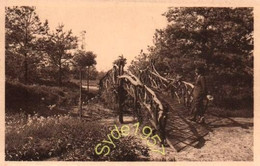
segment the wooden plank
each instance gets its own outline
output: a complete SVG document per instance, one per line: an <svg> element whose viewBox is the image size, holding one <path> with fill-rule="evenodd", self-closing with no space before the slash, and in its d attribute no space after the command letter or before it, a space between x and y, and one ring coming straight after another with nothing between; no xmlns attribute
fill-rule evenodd
<svg viewBox="0 0 260 166"><path fill-rule="evenodd" d="M187 120L187 116L188 112L186 108L181 104L180 104L175 100L171 100L170 96L163 95L165 96L162 96L165 102L170 106L169 110L167 123L166 128L166 132L168 141L169 141L176 151L180 151L184 149L188 146L191 146L198 142L201 138L208 134L209 132L206 127L197 123Z"/></svg>

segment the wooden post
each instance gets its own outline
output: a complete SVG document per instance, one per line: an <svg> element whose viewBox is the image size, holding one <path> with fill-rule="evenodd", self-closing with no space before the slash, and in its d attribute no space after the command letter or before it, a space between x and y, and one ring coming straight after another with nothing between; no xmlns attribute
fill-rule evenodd
<svg viewBox="0 0 260 166"><path fill-rule="evenodd" d="M139 116L137 108L137 88L135 85L134 90L134 112L136 115L139 121Z"/></svg>
<svg viewBox="0 0 260 166"><path fill-rule="evenodd" d="M158 115L159 111L159 107L156 103L155 109L155 113L154 111L155 117L155 123L157 127L158 124Z"/></svg>
<svg viewBox="0 0 260 166"><path fill-rule="evenodd" d="M119 122L122 123L123 123L123 105L125 98L123 83L123 79L121 79L117 78L118 82L118 99L119 109L118 107L119 111ZM118 69L118 76L122 75L124 71L123 70L123 65L121 64L119 64Z"/></svg>
<svg viewBox="0 0 260 166"><path fill-rule="evenodd" d="M123 106L124 98L123 94L124 96L123 92L124 90L123 86L123 82L122 81L124 80L119 80L118 93L118 97L119 111L119 122L122 123L123 123Z"/></svg>
<svg viewBox="0 0 260 166"><path fill-rule="evenodd" d="M88 73L87 86L87 90L89 93L89 85L90 73L90 66L88 66Z"/></svg>

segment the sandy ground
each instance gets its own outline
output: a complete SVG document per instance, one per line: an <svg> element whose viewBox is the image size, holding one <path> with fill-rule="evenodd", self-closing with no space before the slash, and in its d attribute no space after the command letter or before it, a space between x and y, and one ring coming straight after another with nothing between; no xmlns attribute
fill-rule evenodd
<svg viewBox="0 0 260 166"><path fill-rule="evenodd" d="M233 118L231 119L222 119L211 124L210 126L212 131L202 139L204 140L203 145L198 144L194 147L190 146L186 148L179 152L177 152L169 147L165 148L166 154L164 156L155 152L149 151L150 159L157 161L174 161L172 160L179 161L253 161L253 126L250 125L253 124L253 119L247 118ZM234 121L242 126L232 126L229 124L233 124L233 120ZM143 144L146 145L146 143L144 140ZM159 145L157 148L160 149ZM128 117L127 119L132 119Z"/></svg>
<svg viewBox="0 0 260 166"><path fill-rule="evenodd" d="M217 118L219 119L214 118L214 121L208 123L211 132L203 138L202 137L203 141L193 147L194 146L189 146L181 151L177 152L169 147L165 148L166 155L162 155L151 151L149 152L151 160L160 161L174 161L172 160L179 161L253 161L253 118ZM147 143L143 141L144 145ZM158 145L158 149L160 148Z"/></svg>
<svg viewBox="0 0 260 166"><path fill-rule="evenodd" d="M149 152L151 160L160 161L225 161L253 161L253 118L226 118L209 115L206 118L206 127L210 130L209 134L202 139L198 145L188 146L180 152L177 152L173 149L169 147L165 148L166 155L162 155L151 151ZM104 124L109 125L119 124L117 116L108 109L100 105L95 105L93 109L94 110L98 107L98 111L93 111L92 118L95 113L93 112L98 112L97 116L97 120ZM134 124L133 117L131 116L125 116L124 119L130 127ZM143 141L143 144L146 145L146 141Z"/></svg>
<svg viewBox="0 0 260 166"><path fill-rule="evenodd" d="M186 148L180 152L171 152L171 149L167 149L168 151L168 157L174 156L176 161L253 161L253 119L251 118L222 118L210 124L211 131L208 135L204 137L203 145L199 145L195 146L195 148L191 146Z"/></svg>

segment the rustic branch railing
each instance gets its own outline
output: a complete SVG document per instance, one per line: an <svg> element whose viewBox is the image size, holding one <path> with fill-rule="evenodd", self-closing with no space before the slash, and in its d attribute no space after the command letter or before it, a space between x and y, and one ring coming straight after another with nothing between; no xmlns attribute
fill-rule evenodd
<svg viewBox="0 0 260 166"><path fill-rule="evenodd" d="M158 131L162 138L165 138L165 136L161 134L165 129L165 125L161 125L166 123L166 118L167 106L162 104L162 103L158 98L155 92L141 81L141 80L129 71L117 76L116 78L114 77L117 72L118 67L114 67L115 70L110 70L100 81L100 91L105 92L109 91L114 90L117 97L119 114L119 122L123 122L122 114L123 110L123 106L126 98L126 96L130 96L133 102L133 107L135 115L137 115L139 121L142 121L142 114L141 110L148 110L145 112L149 115L148 119L152 126ZM159 86L156 81L153 85ZM159 82L159 79L155 80Z"/></svg>
<svg viewBox="0 0 260 166"><path fill-rule="evenodd" d="M188 82L184 81L178 78L170 79L171 78L166 78L160 75L158 71L155 69L154 65L151 65L151 67L147 68L144 70L140 70L140 72L139 76L142 82L146 85L155 89L163 90L167 90L170 89L172 97L176 96L177 99L179 103L182 103L189 108L190 108L193 99L192 97L192 93L194 86L194 85Z"/></svg>
<svg viewBox="0 0 260 166"><path fill-rule="evenodd" d="M152 126L157 130L164 140L165 140L169 143L165 136L165 130L167 118L167 114L169 106L169 104L159 99L156 92L162 90L167 91L169 88L171 91L172 97L176 97L180 104L182 102L185 106L190 107L192 102L192 93L194 86L190 83L177 78L172 79L163 77L157 71L153 65L152 65L144 70L140 70L138 76L134 75L129 71L121 71L122 67L115 65L112 70L109 70L105 76L100 80L100 91L106 92L113 91L112 94L115 94L117 99L118 104L119 116L119 121L123 124L123 107L126 100L130 98L132 103L131 105L134 110L135 115L137 115L139 121L142 121L142 112L141 108L145 109L148 114L148 119ZM113 96L109 96L110 98Z"/></svg>

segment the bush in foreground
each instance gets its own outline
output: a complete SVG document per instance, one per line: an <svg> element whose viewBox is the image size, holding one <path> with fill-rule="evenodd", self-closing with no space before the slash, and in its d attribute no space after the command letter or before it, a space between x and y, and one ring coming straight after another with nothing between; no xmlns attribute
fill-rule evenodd
<svg viewBox="0 0 260 166"><path fill-rule="evenodd" d="M27 161L44 160L53 157L58 157L58 160L75 161L114 161L145 160L148 155L148 148L141 145L142 144L132 137L125 137L117 141L116 142L116 148L112 149L109 155L105 156L95 154L95 146L106 138L108 133L110 132L108 128L94 122L86 122L79 119L68 116L56 116L44 118L45 117L34 115L35 116L26 118L25 116L18 118L9 118L6 123L5 159L11 161Z"/></svg>

